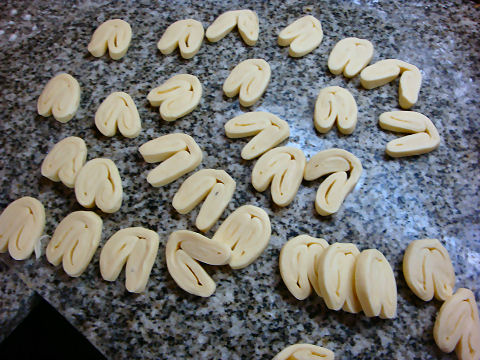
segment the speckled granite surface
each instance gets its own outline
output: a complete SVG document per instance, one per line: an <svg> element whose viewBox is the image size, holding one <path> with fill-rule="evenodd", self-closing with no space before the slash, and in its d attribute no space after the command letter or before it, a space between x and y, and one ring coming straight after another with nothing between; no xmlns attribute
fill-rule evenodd
<svg viewBox="0 0 480 360"><path fill-rule="evenodd" d="M0 209L21 195L37 196L47 209L47 233L51 235L57 223L71 211L79 209L72 191L40 176L40 163L53 144L71 134L85 138L89 159L99 156L111 157L119 168L124 188L124 202L119 213L104 216L103 242L121 227L144 226L158 231L163 246L173 229L193 229L197 209L188 215L179 215L172 209L171 200L182 180L157 190L146 183L146 175L153 165L144 163L136 148L154 137L180 130L194 136L205 153L201 168L224 168L237 182L237 190L223 218L244 202L264 207L271 217L273 233L270 244L255 264L235 272L226 267L207 268L218 286L214 295L207 299L193 297L180 290L167 273L162 245L146 292L135 296L124 291L123 276L115 284L102 281L98 268L99 250L85 273L78 279L68 278L61 268L56 269L44 259L13 262L5 253L2 257L109 358L268 359L287 345L302 341L327 346L340 358L402 358L435 359L456 357L442 354L433 343L432 327L440 302L423 303L409 291L401 273L401 258L408 243L417 238L436 237L442 240L451 255L457 275L457 285L471 288L480 300L479 150L480 80L479 8L469 1L436 2L349 1L191 2L117 2L113 5L87 1L66 5L62 2L4 2L0 10L0 108L3 119L0 123ZM350 151L361 159L365 170L359 183L337 214L327 219L316 215L313 202L319 182L303 183L294 202L284 210L272 205L269 192L257 193L248 182L254 162L241 161L240 151L247 140L230 140L224 136L223 123L242 112L237 99L226 99L220 89L230 70L244 58L262 57L271 64L272 79L263 99L250 109L269 111L288 121L293 131L287 143L303 148L308 158L320 150L336 146ZM389 321L331 311L315 296L299 303L289 294L278 272L278 254L287 239L301 233L324 237L329 242L353 242L361 249L373 247L382 251L394 267L399 293L397 319ZM430 117L443 137L439 149L424 156L393 160L384 155L385 144L398 135L381 130L376 123L381 112L398 109L397 81L371 91L360 88L358 78L351 80L329 74L326 64L328 55L335 43L348 35L370 39L375 47L374 61L391 57L411 62L421 69L424 79L416 109ZM255 47L245 47L236 30L216 44L205 43L193 60L182 60L177 53L163 57L155 45L170 22L191 16L207 26L224 10L251 8L260 15L260 39ZM174 74L183 72L197 75L205 88L201 104L193 113L173 123L162 122L156 109L150 107L145 97L150 90ZM320 89L331 84L347 87L358 101L359 125L351 136L342 136L334 129L324 136L315 132L312 119L314 103ZM145 128L137 139L105 138L94 128L94 114L101 101L112 91L127 91L135 100ZM36 101L47 80L62 70L76 76L82 88L82 101L76 117L65 125L36 115ZM132 24L134 36L126 57L120 61L91 57L86 50L91 34L102 21L118 16ZM288 58L288 49L276 46L276 35L286 25L307 12L321 19L325 40L314 52L300 59Z"/></svg>
<svg viewBox="0 0 480 360"><path fill-rule="evenodd" d="M0 331L0 343L22 322L38 302L39 298L35 293L18 275L14 270L0 259Z"/></svg>

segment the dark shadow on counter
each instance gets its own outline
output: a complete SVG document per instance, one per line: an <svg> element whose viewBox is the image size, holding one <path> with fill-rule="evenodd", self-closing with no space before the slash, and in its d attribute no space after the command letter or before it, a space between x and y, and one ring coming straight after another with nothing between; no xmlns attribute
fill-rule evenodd
<svg viewBox="0 0 480 360"><path fill-rule="evenodd" d="M4 360L34 359L37 360L47 359L52 360L76 359L105 360L106 358L79 332L61 315L49 304L45 300L41 298L39 303L24 320L0 345L0 358Z"/></svg>

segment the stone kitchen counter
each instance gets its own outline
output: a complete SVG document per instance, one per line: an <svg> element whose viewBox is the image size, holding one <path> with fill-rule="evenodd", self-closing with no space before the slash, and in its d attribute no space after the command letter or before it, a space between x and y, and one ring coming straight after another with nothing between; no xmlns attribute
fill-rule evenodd
<svg viewBox="0 0 480 360"><path fill-rule="evenodd" d="M442 354L433 341L433 324L441 302L434 300L425 304L408 289L402 273L402 256L408 244L415 239L438 238L449 252L456 272L456 288L469 287L480 301L480 136L478 131L480 115L480 8L472 1L386 1L364 0L340 1L176 1L3 1L0 11L0 210L21 196L35 196L46 206L46 234L51 236L58 223L69 213L80 209L73 190L40 176L41 162L55 143L69 135L84 138L88 148L88 159L107 156L118 166L124 189L122 209L113 214L101 214L104 224L100 246L83 276L72 278L48 263L45 256L16 262L5 253L0 256L20 277L2 276L2 282L22 281L56 308L109 359L269 359L286 346L300 341L324 346L335 352L337 358L454 359L456 354ZM193 297L179 288L168 273L165 260L165 244L171 231L181 229L195 230L196 209L184 216L177 213L171 205L173 196L187 175L165 187L152 188L145 177L155 165L144 162L137 148L148 140L173 132L184 132L194 137L205 155L199 168L225 169L235 180L238 188L221 219L245 203L263 207L271 217L272 235L268 247L253 264L238 271L225 266L206 268L218 286L211 298ZM350 151L361 160L364 170L355 190L348 195L339 212L329 217L318 216L313 201L320 181L303 182L293 203L282 209L272 203L269 189L261 194L253 189L250 179L254 161L241 160L240 153L247 139L227 139L223 127L226 121L246 111L268 111L289 122L291 137L283 143L301 148L308 159L320 150L336 147ZM299 302L289 293L280 276L278 264L280 248L290 238L301 233L323 238L329 242L352 242L361 250L372 248L380 249L393 267L398 289L398 316L391 321L329 310L318 295ZM437 128L442 140L438 149L425 155L393 159L385 154L386 143L402 135L380 129L377 119L382 112L398 110L398 80L373 90L363 90L357 77L350 80L330 73L327 66L328 54L340 39L351 36L370 40L376 49L371 63L392 57L416 65L424 77L418 101L412 109L428 116ZM123 273L116 282L104 282L99 271L100 248L119 228L145 226L160 234L160 247L146 291L139 295L126 292ZM169 24L177 20L194 17L206 28L223 11L242 8L256 10L260 20L259 43L251 47L244 44L236 29L216 44L205 40L198 54L191 60L183 60L177 52L163 56L155 45ZM204 89L199 108L171 124L161 120L157 109L150 106L146 98L149 91L177 73L197 75ZM334 85L345 87L353 94L359 108L357 129L347 137L334 129L324 135L314 131L313 108L320 89ZM139 109L143 130L137 138L103 137L94 125L94 114L101 102L113 91L129 92ZM233 67L247 58L263 58L271 65L271 82L261 100L248 109L239 106L238 98L224 97L221 86ZM37 115L36 102L47 81L58 72L68 72L78 80L82 92L79 110L71 121L65 124ZM86 48L96 27L110 18L121 18L132 24L132 43L125 57L118 61L90 56ZM299 17L309 14L320 19L325 34L321 45L303 58L288 57L288 49L277 45L279 31ZM212 236L221 220L205 235Z"/></svg>

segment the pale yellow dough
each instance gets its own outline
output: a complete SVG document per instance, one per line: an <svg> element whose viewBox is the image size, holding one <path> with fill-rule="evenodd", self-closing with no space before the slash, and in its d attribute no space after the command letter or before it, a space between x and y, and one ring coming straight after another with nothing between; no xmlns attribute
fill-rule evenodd
<svg viewBox="0 0 480 360"><path fill-rule="evenodd" d="M228 263L231 257L231 249L225 244L219 241L209 239L204 236L194 232L183 230L172 232L167 242L165 252L168 271L179 287L192 294L203 297L208 297L214 293L216 286L214 282L197 261L212 265L223 265Z"/></svg>
<svg viewBox="0 0 480 360"><path fill-rule="evenodd" d="M319 46L323 38L323 33L320 21L312 16L308 15L296 20L281 31L278 38L278 44L281 46L286 46L290 45L289 52L290 56L295 57L300 57L309 53Z"/></svg>
<svg viewBox="0 0 480 360"><path fill-rule="evenodd" d="M76 79L70 75L62 72L51 79L44 88L37 102L37 110L39 115L46 117L53 115L56 120L60 122L65 123L72 119L78 109L80 101L80 87Z"/></svg>
<svg viewBox="0 0 480 360"><path fill-rule="evenodd" d="M195 169L201 162L203 158L202 152L200 148L192 137L186 134L180 133L174 133L165 135L150 141L140 146L139 151L146 162L150 163L163 162L148 173L147 180L151 185L157 187L166 185L174 181L189 172Z"/></svg>
<svg viewBox="0 0 480 360"><path fill-rule="evenodd" d="M289 205L293 200L302 181L306 160L302 150L292 147L278 147L270 150L261 156L255 165L252 172L252 184L256 190L262 192L266 190L271 182L271 193L273 202L279 206L283 207Z"/></svg>
<svg viewBox="0 0 480 360"><path fill-rule="evenodd" d="M250 136L254 136L242 150L241 155L243 159L250 160L255 158L279 144L290 136L290 130L287 122L268 112L248 112L231 119L225 125L225 129L226 135L230 138L240 138Z"/></svg>
<svg viewBox="0 0 480 360"><path fill-rule="evenodd" d="M320 256L329 245L323 238L315 238L308 235L300 235L289 240L282 248L279 259L280 274L285 284L294 297L301 301L306 298L312 293L312 286L320 297L321 296L318 284L318 261Z"/></svg>
<svg viewBox="0 0 480 360"><path fill-rule="evenodd" d="M16 260L23 260L30 257L44 230L45 224L45 211L43 205L37 199L30 197L22 197L9 204L3 211L0 216L0 253L4 253L8 249L10 256Z"/></svg>
<svg viewBox="0 0 480 360"><path fill-rule="evenodd" d="M69 188L74 188L76 178L78 173L85 163L87 155L87 148L83 139L72 136L59 141L49 152L42 163L41 170L41 174L51 180L56 182L60 181Z"/></svg>
<svg viewBox="0 0 480 360"><path fill-rule="evenodd" d="M355 100L349 91L338 86L331 86L321 90L316 100L314 114L314 125L318 132L325 133L330 131L336 120L339 131L344 134L351 134L355 129L357 121L357 106Z"/></svg>
<svg viewBox="0 0 480 360"><path fill-rule="evenodd" d="M418 297L425 301L429 301L434 297L442 302L452 296L455 284L455 272L451 260L447 251L437 239L424 239L411 242L405 252L403 260L403 273L408 286Z"/></svg>
<svg viewBox="0 0 480 360"><path fill-rule="evenodd" d="M288 346L284 349L273 358L273 360L330 360L334 360L334 353L330 350L319 346L308 344L297 344Z"/></svg>
<svg viewBox="0 0 480 360"><path fill-rule="evenodd" d="M223 38L237 26L238 26L238 30L244 42L248 45L252 46L256 44L259 34L259 22L257 14L250 10L234 10L232 11L228 11L222 14L218 17L215 20L206 30L206 37L211 42L217 42Z"/></svg>
<svg viewBox="0 0 480 360"><path fill-rule="evenodd" d="M356 259L360 253L355 244L343 243L336 243L331 245L323 251L318 260L318 282L321 295L329 309L336 310L342 309L351 313L358 313L362 308L356 293L355 280L355 269Z"/></svg>
<svg viewBox="0 0 480 360"><path fill-rule="evenodd" d="M398 132L407 133L412 133L412 135L408 135L401 138L390 141L386 147L387 154L393 157L399 157L417 155L427 153L437 148L440 142L440 137L436 128L429 118L420 113L411 111L394 111L381 114L379 118L379 124L382 129Z"/></svg>
<svg viewBox="0 0 480 360"><path fill-rule="evenodd" d="M249 265L257 259L268 245L271 233L271 226L268 214L262 209L258 207L250 205L245 205L240 207L230 214L214 234L213 240L221 242L229 246L232 252L229 262L230 267L234 269L240 269Z"/></svg>
<svg viewBox="0 0 480 360"><path fill-rule="evenodd" d="M188 59L192 58L200 49L204 36L204 30L201 22L191 19L187 19L183 20L180 20L173 23L168 27L157 44L157 46L161 53L166 55L171 53L178 47L183 58Z"/></svg>
<svg viewBox="0 0 480 360"><path fill-rule="evenodd" d="M318 189L315 202L315 206L318 213L323 216L330 215L338 211L346 196L352 191L359 179L362 171L362 166L360 161L357 157L345 150L333 148L328 150L321 151L312 157L307 163L305 168L304 179L308 181L314 180L326 175L331 174L323 181ZM349 172L349 177L346 172Z"/></svg>
<svg viewBox="0 0 480 360"><path fill-rule="evenodd" d="M175 209L181 214L185 214L189 212L205 199L197 216L196 221L196 227L203 231L208 231L219 218L231 199L235 190L236 184L234 180L223 170L203 169L198 171L186 179L174 196L172 204Z"/></svg>
<svg viewBox="0 0 480 360"><path fill-rule="evenodd" d="M474 295L470 289L460 288L454 295L448 298L442 305L436 318L433 334L436 343L441 350L448 353L455 349L459 359L466 360L476 360L480 359L480 324L477 305Z"/></svg>
<svg viewBox="0 0 480 360"><path fill-rule="evenodd" d="M394 59L389 59L385 60L382 60L363 69L360 75L360 80L363 87L367 89L375 88L383 85L395 79L400 75L401 75L399 87L399 104L404 109L409 109L417 102L422 80L421 73L417 67L406 62Z"/></svg>
<svg viewBox="0 0 480 360"><path fill-rule="evenodd" d="M117 127L122 135L128 138L133 138L138 136L141 130L141 123L139 114L136 106L132 98L126 92L114 92L107 97L102 103L95 114L95 123L98 130L104 135L110 137L115 135Z"/></svg>
<svg viewBox="0 0 480 360"><path fill-rule="evenodd" d="M374 48L371 42L367 40L351 37L340 40L336 45L335 45L328 58L328 67L331 72L336 75L343 73L345 77L350 78L355 77L365 67L369 64L373 56Z"/></svg>
<svg viewBox="0 0 480 360"><path fill-rule="evenodd" d="M190 113L197 107L201 99L202 93L202 87L200 82L196 76L185 74L180 74L172 77L158 87L150 91L147 97L148 100L152 106L159 106L159 111L163 120L168 121L173 121Z"/></svg>
<svg viewBox="0 0 480 360"><path fill-rule="evenodd" d="M94 57L100 57L104 55L108 49L110 57L115 60L121 59L127 52L132 36L131 26L125 21L120 19L112 19L103 23L97 28L93 34L90 42L88 45L88 50Z"/></svg>
<svg viewBox="0 0 480 360"><path fill-rule="evenodd" d="M118 277L125 264L126 264L125 274L126 280L126 287L129 292L140 293L145 290L159 247L159 237L157 233L151 230L140 227L133 227L119 230L107 241L102 249L100 257L100 269L103 279L110 281L115 281Z"/></svg>
<svg viewBox="0 0 480 360"><path fill-rule="evenodd" d="M97 158L87 162L81 169L77 176L75 183L75 193L77 200L82 207L91 208L96 206L105 213L112 213L118 211L121 206L122 202L123 191L121 179L117 168L112 160L104 158Z"/></svg>
<svg viewBox="0 0 480 360"><path fill-rule="evenodd" d="M83 273L90 262L98 246L101 236L103 223L101 218L93 212L89 211L77 211L70 214L63 219L57 227L47 247L46 254L48 261L56 267L63 261L63 267L65 272L72 277L78 277Z"/></svg>
<svg viewBox="0 0 480 360"><path fill-rule="evenodd" d="M265 60L259 59L249 59L241 62L233 69L223 84L223 91L227 97L233 97L239 94L239 101L242 106L249 107L256 103L264 93L270 80L271 74L270 66Z"/></svg>
<svg viewBox="0 0 480 360"><path fill-rule="evenodd" d="M354 278L357 297L366 316L370 317L379 316L384 319L390 319L396 317L397 301L397 292L396 283L393 271L388 261L381 252L375 249L369 249L363 251L357 256L355 268L355 274Z"/></svg>

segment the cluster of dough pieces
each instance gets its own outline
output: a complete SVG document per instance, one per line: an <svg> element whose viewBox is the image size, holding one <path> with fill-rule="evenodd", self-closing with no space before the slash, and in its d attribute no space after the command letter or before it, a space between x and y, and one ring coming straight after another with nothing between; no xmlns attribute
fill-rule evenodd
<svg viewBox="0 0 480 360"><path fill-rule="evenodd" d="M166 258L168 270L175 282L184 290L194 295L205 297L212 295L216 287L215 283L201 266L199 261L210 265L223 265L227 264L233 269L241 269L251 264L264 250L268 244L271 234L270 220L267 213L261 208L250 205L244 205L239 208L229 215L210 239L200 234L191 231L183 230L176 231L171 234L166 245Z"/></svg>
<svg viewBox="0 0 480 360"><path fill-rule="evenodd" d="M460 288L454 294L455 278L455 272L448 252L437 239L414 240L406 249L403 260L403 272L408 286L419 298L425 301L430 301L434 297L440 301L444 301L436 317L433 332L435 342L442 351L449 353L456 349L457 356L461 359L475 360L480 359L480 323L477 304L473 293L470 289Z"/></svg>
<svg viewBox="0 0 480 360"><path fill-rule="evenodd" d="M350 37L339 41L330 53L327 65L333 74L343 74L350 78L360 74L360 83L368 90L385 84L400 76L399 91L399 103L402 108L409 109L417 102L422 78L419 69L414 65L395 59L382 60L367 67L373 56L374 48L368 40ZM387 130L414 134L387 143L386 152L393 157L416 155L428 152L438 147L440 140L437 130L431 121L424 115L416 112L397 111L381 114L379 121L381 127ZM173 121L193 111L199 104L202 94L202 86L197 77L189 74L180 74L174 76L148 94L147 98L152 106L158 106L161 117L166 121ZM340 133L350 134L354 131L357 121L357 106L354 98L348 90L337 86L330 86L321 90L315 103L314 118L315 128L322 133L328 132L336 122ZM248 59L239 63L231 72L223 84L223 91L227 97L239 96L240 104L247 107L256 103L265 91L270 80L271 72L269 64L264 59ZM135 103L126 92L114 92L105 99L95 115L95 125L104 136L114 136L117 128L125 137L136 137L141 130L141 123ZM78 107L80 98L80 86L72 76L64 73L56 76L49 81L38 101L38 113L43 116L53 115L58 121L67 122L73 117ZM182 56L188 60L199 51L205 33L201 23L192 19L176 21L168 27L157 45L162 54L169 54L178 47ZM297 57L306 55L320 45L324 34L319 20L311 16L305 16L295 21L280 32L277 43L282 46L290 46L289 55ZM103 56L108 49L112 59L120 59L127 51L132 35L131 26L123 20L115 19L101 24L94 33L88 48L92 56ZM210 42L217 42L237 26L242 37L248 45L255 45L258 38L259 26L257 14L250 10L234 10L220 15L205 32Z"/></svg>
<svg viewBox="0 0 480 360"><path fill-rule="evenodd" d="M328 308L335 310L342 309L349 312L356 313L363 309L366 316L379 316L383 318L393 318L396 313L397 290L393 272L388 262L380 252L374 249L370 249L359 252L354 244L338 243L329 246L324 239L301 235L289 240L282 248L279 262L282 279L289 290L297 299L302 300L308 297L313 290L324 299ZM480 323L477 304L473 293L470 289L460 288L454 294L455 272L449 255L438 239L424 239L411 242L405 252L403 260L403 273L408 286L421 300L430 301L434 297L440 301L444 301L436 317L433 332L435 342L442 351L449 353L455 350L460 359L476 360L480 358ZM319 357L333 359L333 352L314 345L298 344L286 348L274 358L278 360L295 358L312 359Z"/></svg>
<svg viewBox="0 0 480 360"><path fill-rule="evenodd" d="M131 292L142 292L145 288L158 251L159 243L159 236L154 231L139 227L120 229L112 236L107 241L102 249L100 257L100 269L103 278L108 281L116 280L122 268L126 263L126 289ZM46 256L48 261L56 267L62 262L65 271L69 276L78 277L84 272L96 251L101 240L103 221L97 214L91 211L77 211L69 214L59 223L52 236L46 249ZM34 250L40 256L41 237L45 226L45 210L43 206L37 199L30 197L23 197L11 203L2 213L0 217L0 252L8 251L15 260L23 260L31 256Z"/></svg>
<svg viewBox="0 0 480 360"><path fill-rule="evenodd" d="M298 300L306 299L314 289L330 309L356 313L362 310L368 317L395 318L397 302L396 282L390 264L378 250L370 249L360 252L354 244L338 243L330 245L322 239L301 235L287 241L280 254L280 273L287 287ZM281 207L291 203L303 179L310 181L328 175L318 189L314 206L321 216L335 213L359 179L362 169L359 159L345 150L335 149L320 151L307 162L301 149L286 146L274 148L291 135L288 123L267 112L249 112L231 119L224 125L228 138L253 137L240 153L244 160L260 157L252 172L252 184L257 191L264 191L271 184L272 200ZM167 267L175 282L184 290L198 296L211 296L216 285L199 263L228 266L237 269L250 265L268 245L271 233L270 221L266 212L257 206L243 205L228 216L211 239L193 231L181 230L171 233L166 246ZM407 284L417 296L426 301L436 298L444 301L436 320L434 330L435 341L443 351L449 352L456 348L460 358L478 359L480 355L480 324L474 294L468 289L459 289L454 295L455 274L448 254L438 240L425 239L412 242L405 253L403 269ZM42 163L41 174L74 189L78 202L87 209L95 206L107 213L117 212L122 202L122 186L118 169L110 159L98 158L86 162L87 148L82 138L69 137L56 144ZM368 67L373 55L373 45L367 40L347 37L336 44L327 60L330 72L352 78L359 74L362 87L370 89L386 84L399 76L399 104L404 109L410 109L417 101L422 79L419 68L397 59L382 60ZM105 244L100 255L100 272L105 281L115 281L126 263L126 289L132 292L142 292L145 288L159 248L159 235L153 231L138 227L119 230ZM249 9L224 12L205 31L201 23L191 18L170 24L156 46L164 54L170 54L178 47L182 58L190 59L199 51L205 35L210 42L218 42L236 27L245 43L252 46L258 41L259 23L256 13ZM92 211L76 211L64 218L57 227L47 247L46 257L54 266L63 262L64 271L71 276L81 276L101 242L102 219ZM196 220L196 227L202 231L209 230L225 210L235 191L235 182L224 170L202 169L187 178L174 197L172 205L179 213L186 214L204 200ZM159 163L146 177L151 186L164 186L193 170L202 162L202 151L190 135L175 132L147 142L138 149L147 163ZM13 258L21 260L40 250L40 240L45 224L45 209L39 201L29 196L12 202L0 215L0 252L9 251ZM388 143L385 151L393 157L423 154L438 148L440 137L432 121L422 114L408 110L383 113L378 122L383 129L412 134ZM146 97L152 106L158 106L162 120L173 121L193 111L202 99L202 85L196 76L179 73L151 91ZM350 134L356 129L357 105L351 93L342 87L331 86L321 90L315 103L314 124L318 132L327 133L336 123L340 133ZM141 130L141 121L135 102L126 92L114 92L103 101L95 115L96 128L105 136L114 136L117 130L125 137L137 137ZM249 59L239 63L225 80L223 90L227 97L239 96L240 104L247 107L256 103L267 89L271 75L270 65L262 59ZM70 74L62 73L49 80L38 100L38 113L65 123L74 117L80 103L80 85ZM94 57L102 57L108 49L111 59L118 60L126 54L132 37L130 24L115 18L100 25L93 34L88 50ZM289 46L289 54L294 57L304 56L320 45L323 35L320 21L312 16L304 16L280 31L277 42L281 46ZM275 356L273 360L335 358L332 351L314 345L299 344L288 347Z"/></svg>
<svg viewBox="0 0 480 360"><path fill-rule="evenodd" d="M370 249L360 252L354 244L348 243L337 243L330 245L323 239L312 237L308 235L301 235L289 240L282 248L279 261L280 271L283 280L288 289L297 299L302 300L308 297L311 293L313 288L318 295L323 298L328 308L334 310L342 309L351 313L359 313L362 309L367 317L379 316L383 318L395 318L397 306L397 291L395 279L391 266L382 253L375 249Z"/></svg>

